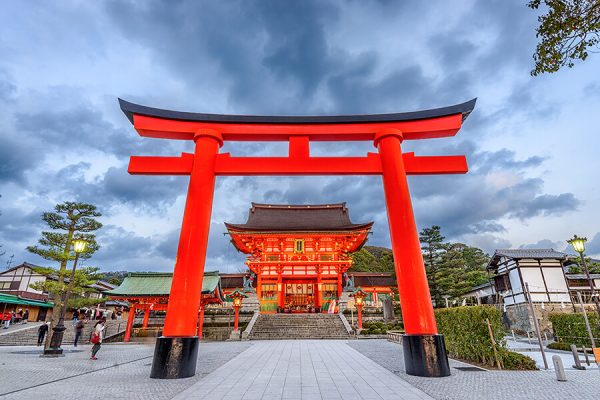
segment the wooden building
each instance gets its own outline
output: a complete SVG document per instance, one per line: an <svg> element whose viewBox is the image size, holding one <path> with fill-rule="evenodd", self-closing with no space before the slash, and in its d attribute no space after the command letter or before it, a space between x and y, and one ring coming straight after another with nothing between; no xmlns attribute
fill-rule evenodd
<svg viewBox="0 0 600 400"><path fill-rule="evenodd" d="M129 311L124 341L130 340L136 312L139 310L144 312L142 327L147 328L151 312L166 311L171 287L173 274L171 273L137 272L139 273L129 273L120 285L114 289L105 292L112 300L125 301L129 302ZM209 304L221 304L224 298L220 284L220 277L218 271L204 273L201 295L201 302L199 310L198 329L198 335L202 337L202 329L205 306Z"/></svg>
<svg viewBox="0 0 600 400"><path fill-rule="evenodd" d="M489 272L494 275L494 281L495 291L503 305L504 319L509 328L528 332L532 332L534 328L533 318L538 319L542 331L551 331L550 314L560 312L573 312L572 304L566 277L564 271L563 264L566 259L567 254L551 249L505 249L496 250L487 267ZM527 286L529 290L529 294L533 307L528 306ZM532 307L534 310L535 316L530 312Z"/></svg>
<svg viewBox="0 0 600 400"><path fill-rule="evenodd" d="M261 312L327 312L331 304L335 305L341 296L346 281L344 274L352 265L351 254L363 246L374 222L354 224L351 220L345 203L317 205L281 205L252 203L246 223L242 224L225 223L233 244L240 251L248 255L246 263L249 269L256 274L256 289Z"/></svg>

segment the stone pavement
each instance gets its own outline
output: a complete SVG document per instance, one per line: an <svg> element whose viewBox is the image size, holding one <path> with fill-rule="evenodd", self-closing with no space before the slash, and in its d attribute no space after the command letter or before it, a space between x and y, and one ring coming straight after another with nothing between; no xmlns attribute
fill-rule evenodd
<svg viewBox="0 0 600 400"><path fill-rule="evenodd" d="M436 399L477 400L508 400L546 400L563 400L567 399L586 400L596 400L600 398L600 373L597 369L582 371L574 370L566 371L568 382L557 382L554 371L486 371L475 372L462 371L455 368L469 365L454 360L450 362L452 373L451 377L432 379L410 376L405 373L404 363L401 345L383 340L362 340L347 342L350 346Z"/></svg>
<svg viewBox="0 0 600 400"><path fill-rule="evenodd" d="M153 344L104 344L96 361L89 360L90 345L81 346L76 350L71 346L65 346L68 351L65 357L55 359L39 358L40 349L35 347L15 346L0 347L0 399L105 399L256 399L458 399L489 400L572 399L583 400L600 398L600 374L599 370L567 371L568 382L556 382L553 371L491 371L469 372L457 370L463 363L451 360L452 376L445 378L422 378L405 375L401 346L384 340L320 341L297 340L293 341L201 342L196 377L177 380L155 380L149 378Z"/></svg>
<svg viewBox="0 0 600 400"><path fill-rule="evenodd" d="M266 341L252 342L253 346L177 396L176 400L191 399L332 399L390 399L423 400L432 398L348 346L346 341L336 340L291 340L287 341Z"/></svg>
<svg viewBox="0 0 600 400"><path fill-rule="evenodd" d="M114 399L167 400L201 379L235 356L251 346L246 342L223 343L219 342L200 344L196 377L178 380L157 380L149 378L151 359L154 349L154 345L104 344L99 352L97 361L89 360L91 346L87 345L78 347L76 352L69 352L64 357L53 359L39 357L40 349L32 346L10 346L0 347L0 400L9 399L30 399L42 396L44 400L63 399L67 400L96 399ZM73 346L64 346L67 351L74 351Z"/></svg>

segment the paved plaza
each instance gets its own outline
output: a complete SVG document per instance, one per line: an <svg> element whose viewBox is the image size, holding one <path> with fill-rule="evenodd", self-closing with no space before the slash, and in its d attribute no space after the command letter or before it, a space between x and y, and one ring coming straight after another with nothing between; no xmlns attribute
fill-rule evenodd
<svg viewBox="0 0 600 400"><path fill-rule="evenodd" d="M596 370L581 371L567 370L568 382L557 382L552 371L519 372L515 371L493 371L467 372L455 368L468 365L451 360L452 377L431 379L408 376L404 372L403 359L400 345L383 340L317 340L285 341L211 342L201 343L196 377L178 380L154 380L149 378L153 348L151 344L104 344L96 361L89 360L90 345L81 346L75 351L70 345L65 357L57 359L39 358L39 347L0 347L0 399L31 399L41 396L45 399L216 399L497 399L597 399L600 392L600 372Z"/></svg>

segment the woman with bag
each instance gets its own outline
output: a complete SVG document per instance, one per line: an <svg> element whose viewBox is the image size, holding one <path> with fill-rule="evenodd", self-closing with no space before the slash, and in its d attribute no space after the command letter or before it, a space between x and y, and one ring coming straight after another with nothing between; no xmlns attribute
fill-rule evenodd
<svg viewBox="0 0 600 400"><path fill-rule="evenodd" d="M94 327L90 341L93 345L92 349L91 360L97 360L96 355L101 346L103 333L105 326L106 319L102 319L97 322Z"/></svg>

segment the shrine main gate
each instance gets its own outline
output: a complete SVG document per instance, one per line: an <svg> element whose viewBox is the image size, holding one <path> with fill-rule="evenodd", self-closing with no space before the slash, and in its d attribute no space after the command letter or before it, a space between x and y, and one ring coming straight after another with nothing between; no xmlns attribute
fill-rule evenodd
<svg viewBox="0 0 600 400"><path fill-rule="evenodd" d="M140 135L145 137L194 141L194 154L184 153L177 157L131 156L128 172L132 174L161 175L190 175L189 184L163 335L157 340L151 372L151 378L183 378L195 375L198 346L196 331L216 176L357 175L382 175L394 260L405 331L403 342L406 373L419 376L449 376L450 372L443 336L438 334L406 175L445 174L467 173L466 156L416 156L412 153L401 153L402 141L454 136L473 109L476 100L444 108L406 113L336 116L252 116L191 113L157 109L135 104L119 99L120 107ZM234 157L227 153L218 153L224 141L289 141L289 157ZM372 141L378 152L361 157L311 157L310 141Z"/></svg>

